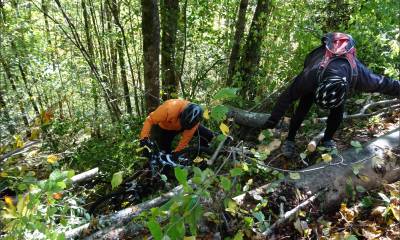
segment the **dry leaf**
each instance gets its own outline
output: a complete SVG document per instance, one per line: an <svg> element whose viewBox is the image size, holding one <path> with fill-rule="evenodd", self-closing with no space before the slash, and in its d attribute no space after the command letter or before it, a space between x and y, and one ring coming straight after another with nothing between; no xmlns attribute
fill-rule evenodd
<svg viewBox="0 0 400 240"><path fill-rule="evenodd" d="M59 200L61 199L63 195L61 194L63 193L58 192L60 193L53 193L52 196L54 199Z"/></svg>
<svg viewBox="0 0 400 240"><path fill-rule="evenodd" d="M347 208L346 204L344 203L342 203L340 208L340 212L345 219L346 221L351 222L354 220L355 215L354 211L351 210Z"/></svg>
<svg viewBox="0 0 400 240"><path fill-rule="evenodd" d="M209 120L210 116L209 118L209 111L207 107L204 111L203 116L204 119Z"/></svg>
<svg viewBox="0 0 400 240"><path fill-rule="evenodd" d="M199 163L205 160L203 159L205 158L202 158L199 156L198 156L192 161L195 163Z"/></svg>
<svg viewBox="0 0 400 240"><path fill-rule="evenodd" d="M369 182L370 180L368 176L364 175L358 175L359 178L364 182Z"/></svg>
<svg viewBox="0 0 400 240"><path fill-rule="evenodd" d="M324 162L328 162L332 161L332 156L330 154L324 153L326 154L322 154L322 156L321 156L324 161Z"/></svg>
<svg viewBox="0 0 400 240"><path fill-rule="evenodd" d="M47 162L51 164L52 164L56 163L59 159L59 157L55 155L49 155L47 158Z"/></svg>
<svg viewBox="0 0 400 240"><path fill-rule="evenodd" d="M258 139L259 142L262 142L265 138L265 137L261 131L260 133L257 139Z"/></svg>
<svg viewBox="0 0 400 240"><path fill-rule="evenodd" d="M224 135L228 135L229 133L229 128L226 124L222 123L221 123L219 127L222 132Z"/></svg>

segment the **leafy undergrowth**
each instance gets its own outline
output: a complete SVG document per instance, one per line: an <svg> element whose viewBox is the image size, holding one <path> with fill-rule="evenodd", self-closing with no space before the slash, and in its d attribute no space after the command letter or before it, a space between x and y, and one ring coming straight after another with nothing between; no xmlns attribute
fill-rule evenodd
<svg viewBox="0 0 400 240"><path fill-rule="evenodd" d="M163 206L144 213L136 221L146 227L137 236L141 238L152 235L155 240L167 235L172 239L179 239L185 236L195 236L199 239L208 239L222 237L226 239L258 238L256 232L262 232L268 229L279 217L281 213L296 206L309 197L307 190L294 190L291 185L272 185L264 195L258 196L259 201L245 198L245 206L240 207L232 198L246 191L285 177L285 169L297 170L320 161L329 161L329 153L306 153L305 147L313 134L318 132L317 128L306 122L299 135L297 146L299 154L297 158L289 160L284 158L278 149L285 136L284 132L263 131L258 137L258 144L253 144L234 141L224 148L214 164L208 168L194 168L190 170L176 170L156 184L145 183L144 187L152 191L146 191L141 198L134 201L111 202L100 214L106 214L151 198L169 190L177 184L184 185L184 192L175 197ZM58 123L47 128L47 134L53 133L52 137L22 153L14 155L3 164L1 171L2 206L3 210L1 226L7 239L31 238L62 239L65 231L90 221L95 221L97 217L89 215L88 210L93 202L115 189L125 180L144 168L145 162L138 154L137 128L133 129L124 123L96 137L83 129L77 129L73 123ZM300 212L293 222L287 223L275 230L273 239L399 239L399 181L380 189L368 192L361 191L337 210L325 215L314 205ZM371 118L370 122L354 121L347 121L336 136L339 150L356 147L392 130L398 126L400 111L396 111L385 118ZM98 178L80 186L72 186L70 179L75 173L87 170L98 166L101 173ZM210 156L195 159L195 166L206 166L205 162ZM290 173L289 177L294 179L298 177L295 173ZM398 157L400 152L396 150L392 153Z"/></svg>

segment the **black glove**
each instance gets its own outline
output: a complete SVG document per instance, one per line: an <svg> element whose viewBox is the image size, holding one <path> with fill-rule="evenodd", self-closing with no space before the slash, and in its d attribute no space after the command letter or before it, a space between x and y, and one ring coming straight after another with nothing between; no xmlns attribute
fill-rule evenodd
<svg viewBox="0 0 400 240"><path fill-rule="evenodd" d="M149 158L151 152L155 150L155 144L148 138L144 138L140 140L140 147L144 148L143 149L142 152L142 156Z"/></svg>
<svg viewBox="0 0 400 240"><path fill-rule="evenodd" d="M150 148L150 150L153 146L154 148L154 143L148 138L144 138L140 140L140 147L144 147L146 146Z"/></svg>
<svg viewBox="0 0 400 240"><path fill-rule="evenodd" d="M271 129L275 127L277 123L277 122L272 120L269 118L262 126L261 128L264 129Z"/></svg>

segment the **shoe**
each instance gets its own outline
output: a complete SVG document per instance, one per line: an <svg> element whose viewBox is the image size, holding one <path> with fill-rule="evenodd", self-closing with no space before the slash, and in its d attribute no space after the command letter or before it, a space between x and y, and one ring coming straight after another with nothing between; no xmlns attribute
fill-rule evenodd
<svg viewBox="0 0 400 240"><path fill-rule="evenodd" d="M326 140L321 143L321 146L325 148L325 151L329 153L333 156L338 154L336 143L334 140Z"/></svg>
<svg viewBox="0 0 400 240"><path fill-rule="evenodd" d="M323 141L321 144L322 147L326 148L326 150L330 152L336 150L337 150L337 146L335 141L333 140L325 140L327 141Z"/></svg>
<svg viewBox="0 0 400 240"><path fill-rule="evenodd" d="M286 140L282 145L281 149L282 153L285 157L290 158L294 156L295 154L296 149L295 147L295 143L294 141Z"/></svg>

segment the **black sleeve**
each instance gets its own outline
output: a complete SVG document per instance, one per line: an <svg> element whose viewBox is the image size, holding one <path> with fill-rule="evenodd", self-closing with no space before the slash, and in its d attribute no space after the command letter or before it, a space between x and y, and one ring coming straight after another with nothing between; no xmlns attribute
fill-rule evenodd
<svg viewBox="0 0 400 240"><path fill-rule="evenodd" d="M375 74L361 63L357 61L358 73L357 82L355 88L356 90L366 92L377 92L396 97L400 97L400 81L398 80L391 79L387 77L380 75Z"/></svg>
<svg viewBox="0 0 400 240"><path fill-rule="evenodd" d="M305 74L304 71L302 73L295 77L293 81L290 85L279 97L273 109L269 120L276 124L282 117L293 102L299 99L301 96L315 92L316 84L316 79L308 77L309 74Z"/></svg>

